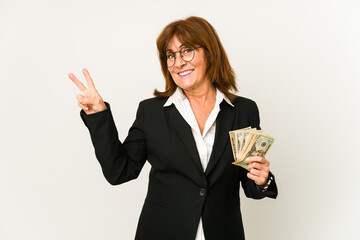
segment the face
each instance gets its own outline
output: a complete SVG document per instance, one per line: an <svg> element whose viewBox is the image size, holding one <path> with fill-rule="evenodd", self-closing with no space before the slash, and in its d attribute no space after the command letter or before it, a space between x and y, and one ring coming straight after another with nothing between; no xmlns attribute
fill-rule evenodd
<svg viewBox="0 0 360 240"><path fill-rule="evenodd" d="M184 61L180 56L180 53L176 53L176 57L174 65L168 69L176 85L181 88L185 91L198 91L210 85L210 81L206 78L206 61L205 54L203 48L199 48L194 50L195 51L195 55L192 61L188 62ZM173 52L178 51L183 47L184 47L177 37L173 36L168 45L166 49ZM196 47L195 45L190 47Z"/></svg>

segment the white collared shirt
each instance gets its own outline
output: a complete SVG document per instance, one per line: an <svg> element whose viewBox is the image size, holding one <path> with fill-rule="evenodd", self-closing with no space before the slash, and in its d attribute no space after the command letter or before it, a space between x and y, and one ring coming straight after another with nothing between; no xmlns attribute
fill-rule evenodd
<svg viewBox="0 0 360 240"><path fill-rule="evenodd" d="M181 115L189 125L191 128L198 152L203 170L205 172L212 150L214 142L215 136L216 120L217 116L220 111L220 104L224 99L230 106L235 107L224 94L217 89L216 90L216 101L214 107L209 116L207 120L202 135L200 129L197 122L188 99L184 94L181 88L178 87L174 93L174 94L170 96L164 105L164 107L170 106L173 103ZM197 232L195 240L205 240L202 223L201 217L200 219Z"/></svg>

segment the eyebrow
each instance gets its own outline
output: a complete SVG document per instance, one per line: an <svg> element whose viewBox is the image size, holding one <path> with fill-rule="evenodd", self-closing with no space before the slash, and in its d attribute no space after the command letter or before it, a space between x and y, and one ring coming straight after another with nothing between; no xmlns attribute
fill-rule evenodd
<svg viewBox="0 0 360 240"><path fill-rule="evenodd" d="M186 45L182 44L179 46L179 50L180 49L184 46ZM166 53L168 51L173 52L173 50L171 49L166 49Z"/></svg>

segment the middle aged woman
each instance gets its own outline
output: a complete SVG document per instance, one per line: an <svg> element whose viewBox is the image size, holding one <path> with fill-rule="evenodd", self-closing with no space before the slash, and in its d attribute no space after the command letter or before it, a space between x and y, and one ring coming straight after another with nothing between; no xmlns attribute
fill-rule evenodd
<svg viewBox="0 0 360 240"><path fill-rule="evenodd" d="M190 17L184 20L178 20L167 25L157 39L157 45L162 71L166 81L164 93L155 89L155 97L140 102L135 121L130 129L127 137L123 143L118 140L118 133L111 112L109 103L103 101L86 69L83 72L88 84L88 89L72 74L68 75L84 94L77 95L78 105L82 108L80 115L89 130L97 158L100 163L105 177L110 184L117 185L137 178L146 160L151 164L148 191L140 217L135 239L156 240L194 240L245 239L240 209L239 188L241 183L247 197L258 199L266 197L276 198L277 192L274 176L269 172L269 161L261 157L252 157L247 159L250 171L230 164L234 161L229 139L229 131L250 126L260 129L259 113L256 103L252 100L237 96L232 93L237 90L234 74L222 45L213 27L204 19L197 17Z"/></svg>

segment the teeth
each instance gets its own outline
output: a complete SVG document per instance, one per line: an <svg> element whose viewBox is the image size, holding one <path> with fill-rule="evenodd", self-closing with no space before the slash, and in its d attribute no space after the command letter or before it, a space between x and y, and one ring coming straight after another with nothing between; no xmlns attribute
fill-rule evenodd
<svg viewBox="0 0 360 240"><path fill-rule="evenodd" d="M185 72L179 73L180 76L184 76L189 74L193 71L191 70Z"/></svg>

